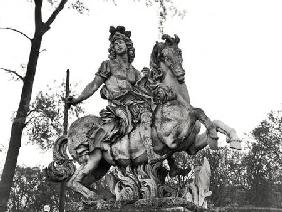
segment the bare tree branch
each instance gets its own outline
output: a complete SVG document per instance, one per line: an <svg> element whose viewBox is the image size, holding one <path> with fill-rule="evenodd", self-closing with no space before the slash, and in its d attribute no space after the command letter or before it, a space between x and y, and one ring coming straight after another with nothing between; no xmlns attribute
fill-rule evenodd
<svg viewBox="0 0 282 212"><path fill-rule="evenodd" d="M34 109L31 110L29 110L28 114L27 112L27 117L32 113L38 111Z"/></svg>
<svg viewBox="0 0 282 212"><path fill-rule="evenodd" d="M31 41L33 40L29 37L29 36L22 32L16 29L8 27L3 27L5 28L1 27L0 28L0 29L7 30L11 30L20 34L27 38Z"/></svg>
<svg viewBox="0 0 282 212"><path fill-rule="evenodd" d="M47 49L43 48L45 49L43 49L38 53L41 53L45 51L47 51Z"/></svg>
<svg viewBox="0 0 282 212"><path fill-rule="evenodd" d="M16 77L22 80L23 81L24 81L24 77L19 74L15 71L8 69L0 67L0 69L1 69L11 74L17 75L16 76Z"/></svg>
<svg viewBox="0 0 282 212"><path fill-rule="evenodd" d="M47 29L47 31L50 27L50 26L53 22L59 13L64 7L66 3L68 0L61 0L61 1L58 6L53 12L47 21L46 21L45 25Z"/></svg>

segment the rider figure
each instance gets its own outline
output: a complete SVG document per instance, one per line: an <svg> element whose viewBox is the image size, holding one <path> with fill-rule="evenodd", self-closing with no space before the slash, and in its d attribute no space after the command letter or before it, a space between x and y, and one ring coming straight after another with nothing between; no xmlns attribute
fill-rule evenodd
<svg viewBox="0 0 282 212"><path fill-rule="evenodd" d="M134 121L136 122L139 120L134 119L134 108L136 113L136 107L138 116L140 119L142 130L142 139L147 152L149 163L154 160L158 159L158 155L155 154L152 147L151 132L151 126L152 114L150 106L146 101L142 101L137 106L134 93L139 93L134 91L138 90L135 86L136 84L141 78L140 72L131 65L135 56L135 50L131 38L131 31L125 31L124 27L120 26L110 28L110 37L109 60L103 61L95 76L94 80L90 82L77 98L69 98L68 101L69 105L75 105L92 96L99 88L103 84L104 84L101 90L101 97L109 101L109 106L101 111L100 114L103 121L99 129L93 130L90 136L95 141L90 145L90 151L94 150L94 148L101 148L101 142L107 140L112 142L113 138L117 133L121 136L128 135L134 127ZM113 117L119 117L121 121L118 128L116 123L113 123Z"/></svg>

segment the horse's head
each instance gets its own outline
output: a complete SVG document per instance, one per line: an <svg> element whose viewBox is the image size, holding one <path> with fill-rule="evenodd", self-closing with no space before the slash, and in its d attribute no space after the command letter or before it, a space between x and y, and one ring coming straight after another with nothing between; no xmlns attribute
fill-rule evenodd
<svg viewBox="0 0 282 212"><path fill-rule="evenodd" d="M162 36L162 38L166 42L156 42L156 43L151 54L150 65L151 65L152 73L152 77L157 80L160 81L164 78L165 72L164 74L164 70L161 70L161 63L168 67L168 68L177 79L179 83L184 83L185 77L185 71L182 66L183 59L182 58L182 53L180 49L178 48L178 44L180 41L179 37L176 35L174 35L174 38L166 34Z"/></svg>

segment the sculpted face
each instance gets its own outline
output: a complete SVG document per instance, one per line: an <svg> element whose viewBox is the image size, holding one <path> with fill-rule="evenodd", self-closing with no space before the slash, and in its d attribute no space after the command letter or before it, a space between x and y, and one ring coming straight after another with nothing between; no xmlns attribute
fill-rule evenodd
<svg viewBox="0 0 282 212"><path fill-rule="evenodd" d="M127 47L125 41L121 39L119 39L115 41L114 44L114 48L117 55L121 55L127 52Z"/></svg>

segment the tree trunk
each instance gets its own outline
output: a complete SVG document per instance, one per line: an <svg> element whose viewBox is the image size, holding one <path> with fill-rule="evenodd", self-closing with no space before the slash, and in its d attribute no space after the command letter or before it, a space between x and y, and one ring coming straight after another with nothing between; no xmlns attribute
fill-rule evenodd
<svg viewBox="0 0 282 212"><path fill-rule="evenodd" d="M11 189L13 182L13 178L15 171L19 150L21 146L21 142L22 132L25 126L26 118L29 110L29 106L31 98L34 78L36 71L37 64L43 33L37 29L34 35L34 37L31 43L31 48L29 56L29 59L27 67L26 75L24 79L24 83L22 89L21 97L19 105L16 116L13 122L11 130L11 135L9 144L9 148L7 153L6 160L1 178L0 187L0 212L5 211L7 206Z"/></svg>
<svg viewBox="0 0 282 212"><path fill-rule="evenodd" d="M43 35L49 30L51 25L65 5L68 0L61 0L56 8L45 23L42 20L42 0L34 0L35 7L34 9L35 31L33 39L31 39L31 48L25 77L24 77L22 90L21 97L16 117L13 122L12 126L8 152L7 153L6 159L0 183L0 212L6 211L8 201L12 185L20 147L21 147L21 142L22 132L24 128L26 123L26 119L29 111L29 106L31 98L34 78L36 72L37 64L38 59Z"/></svg>

